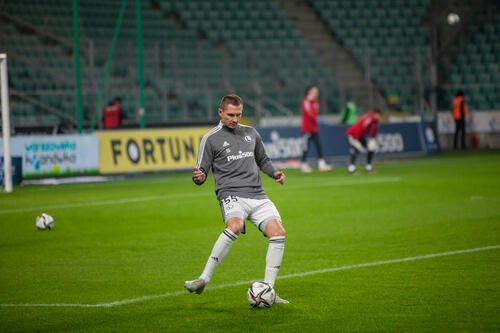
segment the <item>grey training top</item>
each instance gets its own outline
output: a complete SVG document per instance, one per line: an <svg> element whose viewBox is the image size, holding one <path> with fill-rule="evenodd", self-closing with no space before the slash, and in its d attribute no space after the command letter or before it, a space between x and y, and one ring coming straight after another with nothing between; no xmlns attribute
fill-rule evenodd
<svg viewBox="0 0 500 333"><path fill-rule="evenodd" d="M207 175L211 168L215 181L215 192L219 201L231 195L255 199L263 199L268 198L262 188L262 184L257 167L272 178L277 170L266 153L260 136L256 130L252 127L238 124L234 129L229 128L220 123L203 137L200 144L197 167Z"/></svg>

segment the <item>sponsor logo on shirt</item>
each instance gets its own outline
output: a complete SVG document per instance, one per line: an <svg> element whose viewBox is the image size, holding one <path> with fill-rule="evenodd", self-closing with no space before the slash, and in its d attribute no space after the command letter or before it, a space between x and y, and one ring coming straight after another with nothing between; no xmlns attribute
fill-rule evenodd
<svg viewBox="0 0 500 333"><path fill-rule="evenodd" d="M239 150L238 155L231 155L227 156L227 160L228 162L241 159L244 158L253 157L254 155L254 153L252 152L244 152L240 151Z"/></svg>

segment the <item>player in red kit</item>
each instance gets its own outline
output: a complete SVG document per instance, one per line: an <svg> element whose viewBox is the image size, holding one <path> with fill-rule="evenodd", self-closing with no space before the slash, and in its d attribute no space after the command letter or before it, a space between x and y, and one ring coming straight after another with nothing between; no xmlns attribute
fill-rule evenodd
<svg viewBox="0 0 500 333"><path fill-rule="evenodd" d="M126 117L123 109L121 103L121 98L117 97L114 102L110 102L108 106L105 107L103 115L103 124L105 129L113 129L118 128L122 125L123 121Z"/></svg>
<svg viewBox="0 0 500 333"><path fill-rule="evenodd" d="M311 86L306 91L307 96L303 99L301 108L302 110L302 122L301 131L304 135L304 150L302 160L301 170L304 172L310 172L312 171L306 160L310 143L311 139L315 144L319 159L318 164L319 172L331 170L331 166L327 165L323 157L323 154L319 136L319 125L318 121L319 109L319 103L318 99L319 91L316 86Z"/></svg>
<svg viewBox="0 0 500 333"><path fill-rule="evenodd" d="M348 142L351 156L350 157L350 163L348 167L349 173L354 173L356 170L355 163L358 152L367 152L367 162L365 168L366 172L375 172L371 164L376 147L376 137L378 133L379 122L382 115L381 109L374 109L373 111L366 114L350 127L347 130L345 134Z"/></svg>

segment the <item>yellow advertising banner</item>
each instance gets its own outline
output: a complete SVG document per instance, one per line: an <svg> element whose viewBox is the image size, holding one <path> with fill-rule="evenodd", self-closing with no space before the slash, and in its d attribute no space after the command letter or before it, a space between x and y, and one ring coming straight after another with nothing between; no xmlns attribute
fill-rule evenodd
<svg viewBox="0 0 500 333"><path fill-rule="evenodd" d="M196 165L199 146L201 139L212 127L196 127L198 128L135 130L111 131L101 131L97 132L99 136L99 169L100 173L117 173L135 171L162 170L185 168L191 168Z"/></svg>

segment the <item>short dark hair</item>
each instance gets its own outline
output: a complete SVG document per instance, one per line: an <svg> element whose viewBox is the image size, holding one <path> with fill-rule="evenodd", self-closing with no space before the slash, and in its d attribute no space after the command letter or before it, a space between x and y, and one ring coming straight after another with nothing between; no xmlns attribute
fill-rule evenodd
<svg viewBox="0 0 500 333"><path fill-rule="evenodd" d="M378 114L382 115L382 110L378 108L377 108L373 109L374 114L375 113L379 113Z"/></svg>
<svg viewBox="0 0 500 333"><path fill-rule="evenodd" d="M456 96L464 96L464 94L463 90L458 90Z"/></svg>
<svg viewBox="0 0 500 333"><path fill-rule="evenodd" d="M225 95L221 100L219 108L220 108L223 110L224 110L226 106L230 104L236 106L238 106L243 105L243 101L242 98L235 94L227 94L229 95Z"/></svg>
<svg viewBox="0 0 500 333"><path fill-rule="evenodd" d="M305 91L305 95L307 96L312 88L316 88L318 87L314 85L310 85L306 87Z"/></svg>

